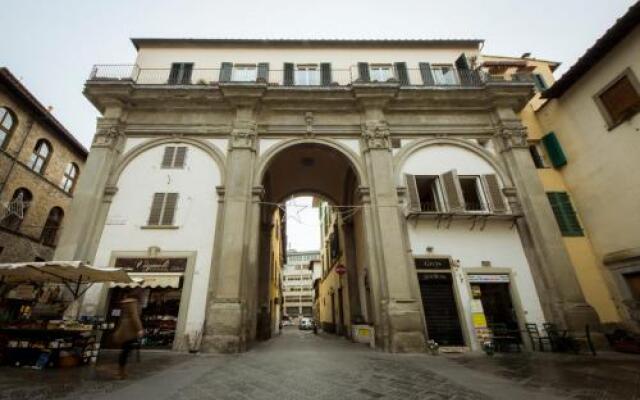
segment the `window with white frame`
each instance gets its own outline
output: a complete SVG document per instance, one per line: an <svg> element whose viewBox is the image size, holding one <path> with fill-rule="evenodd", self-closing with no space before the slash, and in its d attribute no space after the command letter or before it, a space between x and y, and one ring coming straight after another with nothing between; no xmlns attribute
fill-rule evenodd
<svg viewBox="0 0 640 400"><path fill-rule="evenodd" d="M380 82L385 82L394 77L393 68L392 64L371 64L369 67L370 80L373 82L377 81Z"/></svg>
<svg viewBox="0 0 640 400"><path fill-rule="evenodd" d="M479 176L459 176L460 187L464 201L466 211L485 211L487 208L483 193L481 181Z"/></svg>
<svg viewBox="0 0 640 400"><path fill-rule="evenodd" d="M67 166L64 172L60 186L65 192L70 193L74 190L75 184L77 180L78 172L78 168L75 163L71 162Z"/></svg>
<svg viewBox="0 0 640 400"><path fill-rule="evenodd" d="M15 120L13 115L11 111L4 107L0 107L0 148L4 147L5 143L6 143L8 138L13 130L15 124Z"/></svg>
<svg viewBox="0 0 640 400"><path fill-rule="evenodd" d="M235 82L252 82L257 80L257 68L255 64L235 64L233 67L231 80Z"/></svg>
<svg viewBox="0 0 640 400"><path fill-rule="evenodd" d="M435 84L440 85L454 85L458 84L458 80L457 76L456 71L451 65L436 65L432 67L432 71L434 79Z"/></svg>
<svg viewBox="0 0 640 400"><path fill-rule="evenodd" d="M295 72L295 84L303 86L307 85L311 86L316 85L320 85L320 72L319 68L317 64L297 64Z"/></svg>
<svg viewBox="0 0 640 400"><path fill-rule="evenodd" d="M42 174L50 157L51 151L51 146L48 141L41 139L37 142L32 154L28 165L30 169L37 173Z"/></svg>

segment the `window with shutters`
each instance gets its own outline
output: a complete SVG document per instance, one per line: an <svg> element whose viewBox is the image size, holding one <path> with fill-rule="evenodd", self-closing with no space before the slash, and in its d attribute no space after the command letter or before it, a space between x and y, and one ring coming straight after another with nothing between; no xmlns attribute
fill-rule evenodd
<svg viewBox="0 0 640 400"><path fill-rule="evenodd" d="M529 143L529 151L535 166L538 169L548 168L548 164L545 159L544 150L539 142Z"/></svg>
<svg viewBox="0 0 640 400"><path fill-rule="evenodd" d="M458 75L457 77L456 71L452 65L432 65L431 70L433 76L433 80L436 85L455 85L459 84Z"/></svg>
<svg viewBox="0 0 640 400"><path fill-rule="evenodd" d="M234 64L231 77L231 80L235 82L255 82L257 79L257 69L256 64Z"/></svg>
<svg viewBox="0 0 640 400"><path fill-rule="evenodd" d="M184 168L185 164L186 155L187 147L183 146L177 146L179 147L171 146L167 146L164 150L161 167L165 169L176 168Z"/></svg>
<svg viewBox="0 0 640 400"><path fill-rule="evenodd" d="M631 70L627 70L623 75L610 84L596 96L596 101L610 128L612 128L631 118L640 111L640 84Z"/></svg>
<svg viewBox="0 0 640 400"><path fill-rule="evenodd" d="M386 82L394 77L394 72L392 64L369 64L369 70L370 80L373 82Z"/></svg>
<svg viewBox="0 0 640 400"><path fill-rule="evenodd" d="M422 212L440 212L444 211L443 206L443 197L438 176L419 175L415 177L419 200L420 200L420 208Z"/></svg>
<svg viewBox="0 0 640 400"><path fill-rule="evenodd" d="M533 81L537 90L541 92L545 91L548 87L546 82L544 78L541 74L537 73L533 73L535 74L532 74Z"/></svg>
<svg viewBox="0 0 640 400"><path fill-rule="evenodd" d="M576 213L567 192L548 192L547 195L561 232L563 236L584 236L583 231L577 217Z"/></svg>
<svg viewBox="0 0 640 400"><path fill-rule="evenodd" d="M476 176L459 176L460 187L462 192L462 196L464 200L465 210L475 212L487 210L486 202L483 195L480 177Z"/></svg>
<svg viewBox="0 0 640 400"><path fill-rule="evenodd" d="M168 84L175 85L182 85L191 84L191 80L193 69L193 63L172 63L169 75Z"/></svg>
<svg viewBox="0 0 640 400"><path fill-rule="evenodd" d="M41 174L43 174L51 155L51 146L49 142L45 139L41 139L37 142L28 164L29 168L35 172Z"/></svg>
<svg viewBox="0 0 640 400"><path fill-rule="evenodd" d="M176 210L178 198L178 193L155 193L152 202L150 213L148 220L148 226L173 226Z"/></svg>
<svg viewBox="0 0 640 400"><path fill-rule="evenodd" d="M303 86L313 86L320 85L320 70L318 64L297 64L295 72L295 84Z"/></svg>

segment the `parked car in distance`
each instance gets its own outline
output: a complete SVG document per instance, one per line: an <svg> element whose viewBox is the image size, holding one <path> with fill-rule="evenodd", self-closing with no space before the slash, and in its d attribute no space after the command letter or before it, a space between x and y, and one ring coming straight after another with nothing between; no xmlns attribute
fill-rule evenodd
<svg viewBox="0 0 640 400"><path fill-rule="evenodd" d="M301 330L312 330L313 328L314 322L312 318L305 318L307 317L300 319L299 328Z"/></svg>

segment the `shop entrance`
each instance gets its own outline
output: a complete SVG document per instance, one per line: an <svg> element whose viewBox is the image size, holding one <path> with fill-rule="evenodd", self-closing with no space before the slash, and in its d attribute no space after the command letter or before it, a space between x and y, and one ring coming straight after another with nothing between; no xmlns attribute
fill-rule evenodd
<svg viewBox="0 0 640 400"><path fill-rule="evenodd" d="M519 326L517 316L512 302L509 284L507 281L500 283L472 283L471 290L475 293L479 292L484 312L488 327L494 331L508 330L514 332L519 330ZM520 339L520 336L516 336Z"/></svg>
<svg viewBox="0 0 640 400"><path fill-rule="evenodd" d="M441 346L464 346L464 342L454 290L452 273L419 273L418 277L423 305L425 314L428 334L430 340L433 340Z"/></svg>

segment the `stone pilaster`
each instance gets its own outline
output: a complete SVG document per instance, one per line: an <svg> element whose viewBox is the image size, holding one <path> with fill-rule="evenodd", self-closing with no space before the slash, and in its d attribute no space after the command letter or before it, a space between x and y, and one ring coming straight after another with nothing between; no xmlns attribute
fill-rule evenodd
<svg viewBox="0 0 640 400"><path fill-rule="evenodd" d="M594 309L586 303L551 207L528 150L526 129L511 109L498 109L495 114L496 118L496 132L493 138L494 143L510 175L517 190L507 192L510 204L521 209L525 218L519 222L519 228L527 253L535 256L530 261L532 271L547 319L576 331L583 331L586 323L594 327L598 326L599 321ZM519 201L515 201L516 192Z"/></svg>
<svg viewBox="0 0 640 400"><path fill-rule="evenodd" d="M394 352L413 352L422 351L425 345L424 326L420 303L420 297L416 291L415 274L405 238L404 227L397 194L392 155L390 146L389 129L384 117L383 108L386 100L375 98L363 98L361 102L363 113L361 145L370 187L370 209L365 209L365 229L372 231L371 239L368 243L370 258L374 258L378 267L382 296L376 298L380 299L378 328L381 330L384 350Z"/></svg>
<svg viewBox="0 0 640 400"><path fill-rule="evenodd" d="M216 237L220 247L213 261L209 296L207 308L205 332L202 347L204 351L227 352L238 352L246 350L247 336L251 334L247 326L248 315L247 290L247 282L254 282L247 278L252 258L249 249L255 247L248 245L258 239L252 234L258 231L252 225L256 206L252 200L252 184L256 158L257 136L254 104L236 104L236 114L229 140L227 163L227 174L225 184L225 197L221 217L218 222L221 226Z"/></svg>
<svg viewBox="0 0 640 400"><path fill-rule="evenodd" d="M75 191L69 216L65 217L66 221L53 259L60 260L79 260L93 262L104 223L112 197L116 192L117 188L107 187L109 176L114 166L118 161L123 150L125 139L122 122L122 110L118 107L111 107L105 113L105 117L98 119L97 128L86 164L81 173L78 185Z"/></svg>

